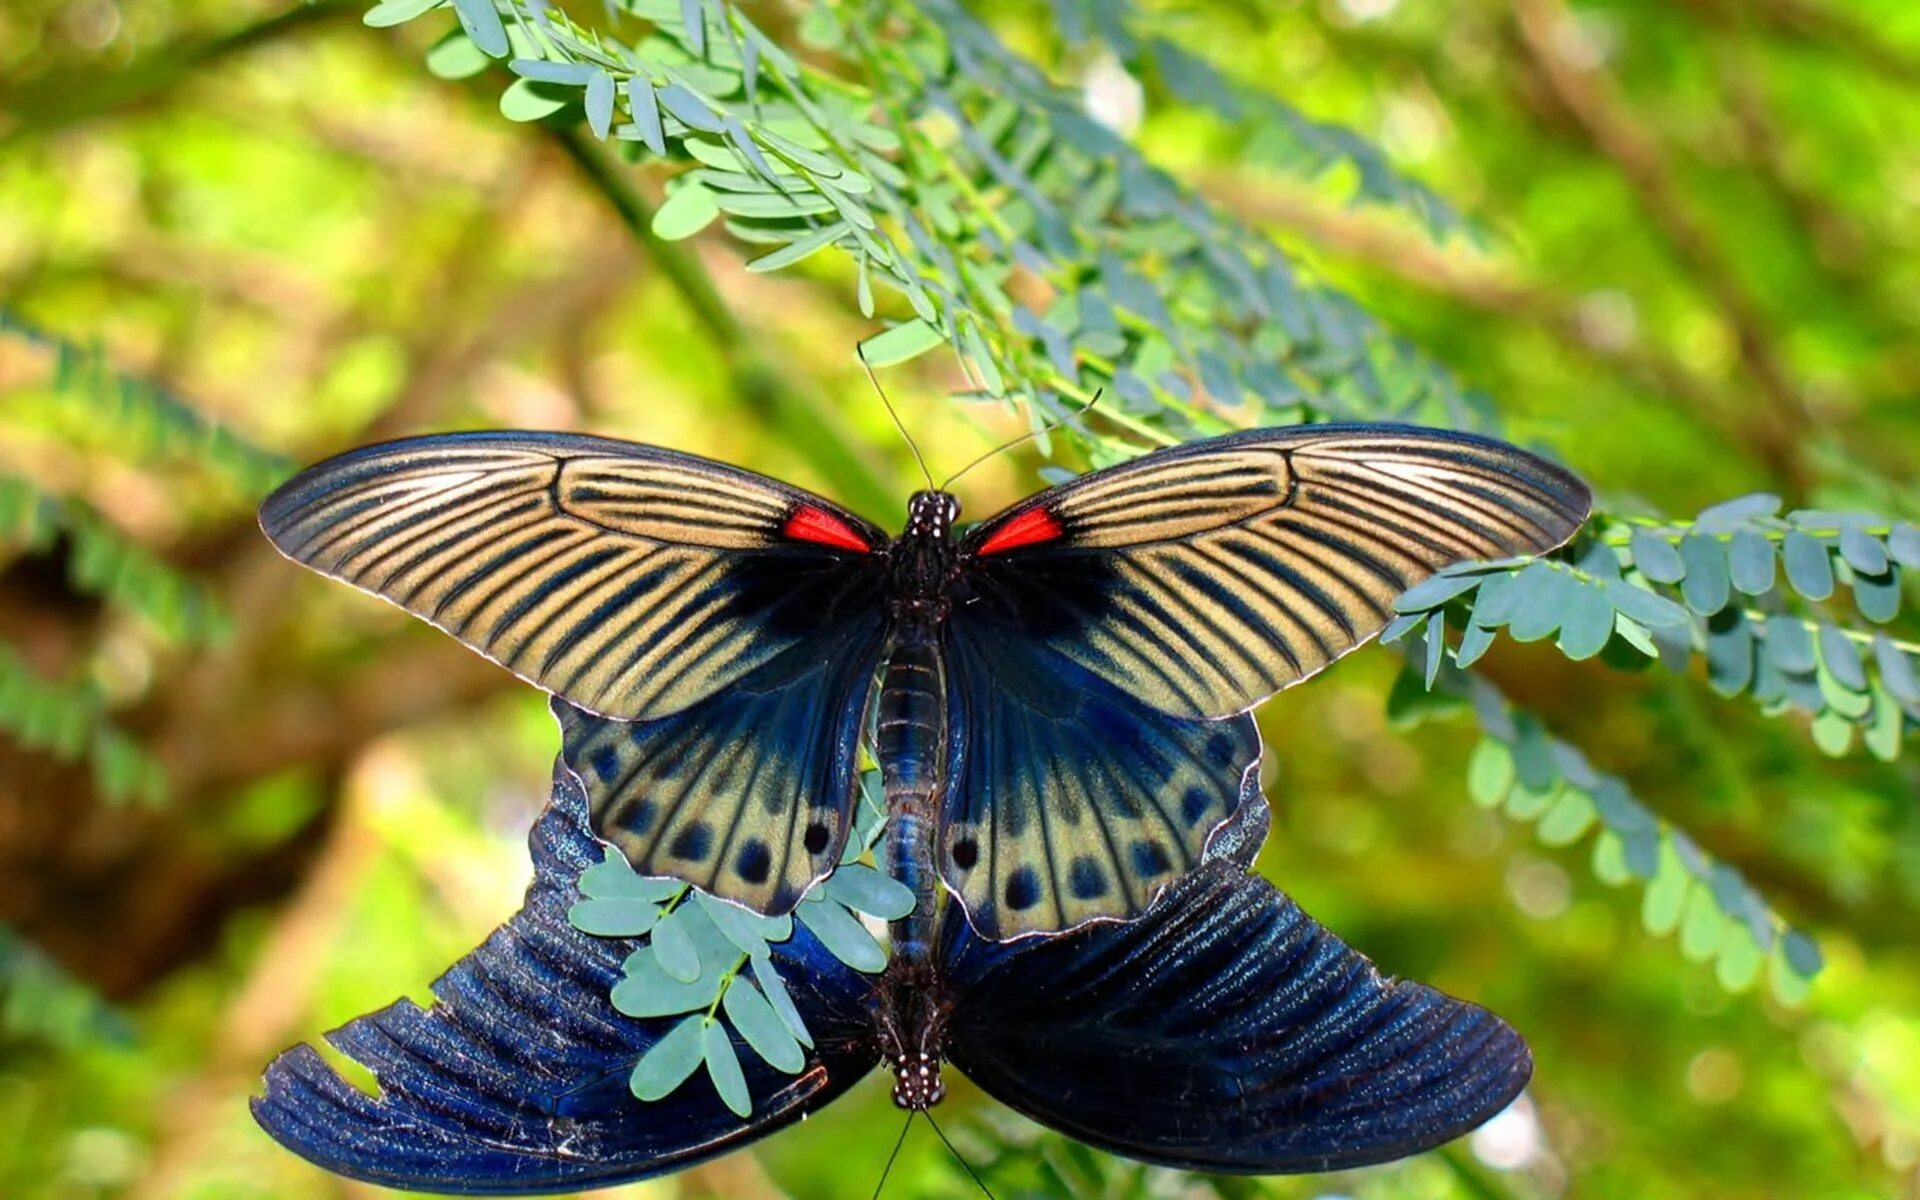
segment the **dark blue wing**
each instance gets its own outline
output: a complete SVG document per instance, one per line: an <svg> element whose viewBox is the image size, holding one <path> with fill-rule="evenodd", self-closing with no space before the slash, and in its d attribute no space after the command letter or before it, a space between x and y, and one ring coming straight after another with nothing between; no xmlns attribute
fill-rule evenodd
<svg viewBox="0 0 1920 1200"><path fill-rule="evenodd" d="M1208 1171L1264 1174L1331 1170L1385 1161L1429 1149L1473 1129L1511 1101L1531 1077L1531 1057L1519 1035L1493 1014L1414 982L1389 980L1260 877L1245 874L1240 861L1258 836L1238 837L1233 823L1218 842L1235 846L1176 883L1136 922L1096 925L1059 937L998 944L980 940L959 917L950 918L943 936L951 1002L947 1056L989 1095L1088 1144L1144 1161Z"/></svg>
<svg viewBox="0 0 1920 1200"><path fill-rule="evenodd" d="M563 758L587 789L592 826L643 874L683 879L719 896L770 914L790 911L808 887L835 867L851 827L857 784L857 755L867 703L884 640L884 615L874 609L822 620L822 628L730 685L724 692L668 717L632 722L597 717L556 698L552 707L563 728Z"/></svg>
<svg viewBox="0 0 1920 1200"><path fill-rule="evenodd" d="M1148 705L1006 622L962 607L950 618L946 645L950 701L949 779L937 850L945 879L962 901L977 931L990 938L1008 938L1140 914L1164 887L1199 860L1210 836L1233 812L1232 804L1261 754L1257 727L1247 715L1216 720L1172 716Z"/></svg>
<svg viewBox="0 0 1920 1200"><path fill-rule="evenodd" d="M289 1149L332 1172L392 1187L466 1194L534 1193L606 1185L677 1170L780 1129L841 1094L877 1060L865 1003L873 982L836 961L801 925L774 957L817 1042L800 1076L777 1073L742 1044L736 1046L756 1107L747 1122L730 1113L702 1075L662 1100L641 1104L626 1083L631 1066L678 1018L632 1020L611 1009L607 996L634 941L586 936L566 921L578 874L602 856L586 825L585 796L567 771L556 769L552 804L531 835L536 874L522 911L433 984L437 1003L425 1011L405 999L335 1030L328 1040L376 1074L381 1095L371 1097L337 1075L309 1045L295 1046L270 1065L252 1111L263 1128Z"/></svg>

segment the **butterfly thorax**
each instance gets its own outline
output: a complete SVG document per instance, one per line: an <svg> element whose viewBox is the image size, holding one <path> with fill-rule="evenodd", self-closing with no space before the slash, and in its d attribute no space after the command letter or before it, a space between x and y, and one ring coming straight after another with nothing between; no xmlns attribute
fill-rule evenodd
<svg viewBox="0 0 1920 1200"><path fill-rule="evenodd" d="M887 550L894 576L893 605L896 620L918 620L937 625L947 615L955 557L952 528L961 508L953 495L938 491L919 491L910 498L906 526Z"/></svg>

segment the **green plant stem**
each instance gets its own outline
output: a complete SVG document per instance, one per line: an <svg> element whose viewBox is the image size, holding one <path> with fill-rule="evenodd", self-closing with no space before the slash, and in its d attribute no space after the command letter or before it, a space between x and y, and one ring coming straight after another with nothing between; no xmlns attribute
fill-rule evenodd
<svg viewBox="0 0 1920 1200"><path fill-rule="evenodd" d="M792 384L761 352L754 338L740 325L704 268L684 245L658 237L651 228L654 209L589 137L570 125L544 127L654 261L724 357L733 384L743 402L770 415L791 445L834 485L839 498L869 514L887 514L899 506L899 495L833 430L829 406Z"/></svg>

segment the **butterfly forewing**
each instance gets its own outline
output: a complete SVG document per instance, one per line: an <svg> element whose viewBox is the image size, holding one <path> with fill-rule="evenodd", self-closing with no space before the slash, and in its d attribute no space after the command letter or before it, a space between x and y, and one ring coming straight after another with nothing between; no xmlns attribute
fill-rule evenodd
<svg viewBox="0 0 1920 1200"><path fill-rule="evenodd" d="M962 546L970 605L1036 637L1048 647L1168 713L1206 717L1238 712L1313 674L1378 633L1390 619L1396 596L1451 563L1545 552L1567 541L1585 518L1591 500L1584 485L1558 466L1490 439L1409 427L1347 425L1252 431L1162 451L1054 488L979 526Z"/></svg>
<svg viewBox="0 0 1920 1200"><path fill-rule="evenodd" d="M288 557L380 596L433 623L548 691L600 715L636 719L674 713L722 690L844 614L872 605L881 532L835 505L764 477L694 457L612 440L561 434L522 432L444 435L369 447L309 468L280 489L261 508L262 529Z"/></svg>

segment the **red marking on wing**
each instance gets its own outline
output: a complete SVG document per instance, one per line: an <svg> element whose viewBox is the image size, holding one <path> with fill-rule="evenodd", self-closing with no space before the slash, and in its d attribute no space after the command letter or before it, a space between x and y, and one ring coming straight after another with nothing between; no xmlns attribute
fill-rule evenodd
<svg viewBox="0 0 1920 1200"><path fill-rule="evenodd" d="M870 553L872 548L866 539L844 521L830 512L812 505L802 504L786 520L782 532L789 539L811 542L860 553Z"/></svg>
<svg viewBox="0 0 1920 1200"><path fill-rule="evenodd" d="M1002 553L1020 547L1055 540L1063 535L1064 529L1058 519L1044 507L1036 507L1011 518L991 533L979 547L977 553L983 555Z"/></svg>

